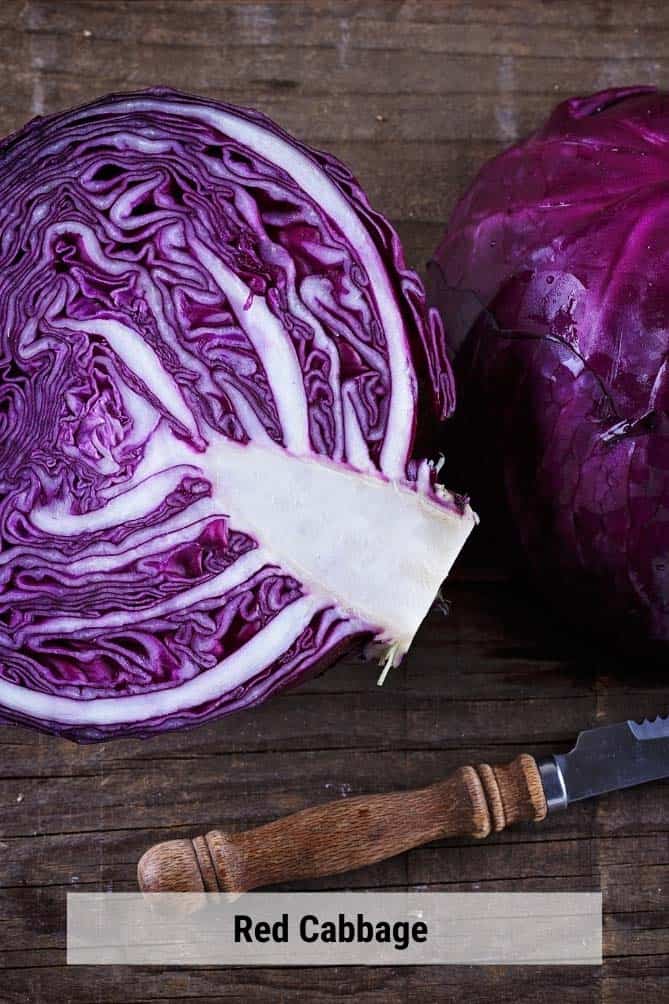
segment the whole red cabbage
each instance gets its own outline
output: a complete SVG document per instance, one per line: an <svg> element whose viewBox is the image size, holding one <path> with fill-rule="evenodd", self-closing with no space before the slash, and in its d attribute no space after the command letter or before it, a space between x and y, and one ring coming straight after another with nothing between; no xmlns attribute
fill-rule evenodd
<svg viewBox="0 0 669 1004"><path fill-rule="evenodd" d="M669 146L669 96L646 86L610 91L561 103L541 130L486 164L457 206L430 268L432 296L442 312L458 388L461 439L465 431L470 473L477 468L481 512L496 504L500 484L522 549L538 583L550 592L551 599L584 625L593 624L632 638L669 639Z"/></svg>
<svg viewBox="0 0 669 1004"><path fill-rule="evenodd" d="M162 89L105 98L82 108L33 122L0 144L0 716L81 739L146 733L196 723L251 705L322 666L361 638L375 644L389 666L404 654L475 519L467 505L436 483L436 465L414 456L418 380L446 415L452 405L450 371L439 355L439 321L427 313L420 280L406 268L397 236L339 161L304 146L256 113Z"/></svg>

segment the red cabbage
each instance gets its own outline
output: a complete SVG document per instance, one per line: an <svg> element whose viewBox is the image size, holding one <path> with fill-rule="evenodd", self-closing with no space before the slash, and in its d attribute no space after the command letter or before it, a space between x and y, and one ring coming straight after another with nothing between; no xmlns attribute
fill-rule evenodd
<svg viewBox="0 0 669 1004"><path fill-rule="evenodd" d="M561 103L541 130L485 165L455 210L430 270L431 287L443 316L455 369L462 425L467 429L470 473L477 464L482 514L495 507L500 484L524 555L538 581L560 608L581 624L634 640L669 640L669 95L644 87L614 90Z"/></svg>
<svg viewBox="0 0 669 1004"><path fill-rule="evenodd" d="M436 480L436 464L414 457L418 380L445 416L453 405L449 368L439 356L440 332L436 314L427 314L420 280L406 268L397 236L338 160L306 148L258 113L162 89L105 98L79 109L32 122L0 144L0 708L2 720L26 723L80 740L147 733L200 722L251 705L330 662L353 643L370 642L389 666L403 655L474 522L465 499L451 495Z"/></svg>

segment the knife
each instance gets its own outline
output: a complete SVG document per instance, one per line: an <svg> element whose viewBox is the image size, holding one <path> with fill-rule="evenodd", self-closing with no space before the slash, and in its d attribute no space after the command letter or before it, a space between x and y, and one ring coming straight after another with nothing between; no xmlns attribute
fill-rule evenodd
<svg viewBox="0 0 669 1004"><path fill-rule="evenodd" d="M581 732L571 752L539 758L523 753L506 765L461 766L444 780L421 789L348 798L307 809L259 827L238 833L215 830L191 840L175 840L156 844L143 855L138 866L138 883L143 892L202 891L242 892L263 886L349 871L401 853L413 847L442 838L464 836L483 838L521 820L537 822L577 801L669 776L669 716L639 722L630 720Z"/></svg>

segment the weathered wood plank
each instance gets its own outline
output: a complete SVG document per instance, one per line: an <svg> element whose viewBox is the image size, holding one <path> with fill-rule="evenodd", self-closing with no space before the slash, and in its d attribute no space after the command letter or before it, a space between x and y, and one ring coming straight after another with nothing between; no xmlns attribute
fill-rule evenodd
<svg viewBox="0 0 669 1004"><path fill-rule="evenodd" d="M47 962L43 967L9 968L3 974L3 1004L49 1003L55 1001L106 1004L146 1004L158 1001L165 1004L187 1001L259 1002L269 1004L309 1000L320 1001L355 999L365 1004L376 1004L381 1001L391 1004L406 1004L408 975L400 970L355 968L248 970L241 969L213 970L160 970L138 967L113 967L105 971L102 980L100 970L94 967L67 968L62 964Z"/></svg>

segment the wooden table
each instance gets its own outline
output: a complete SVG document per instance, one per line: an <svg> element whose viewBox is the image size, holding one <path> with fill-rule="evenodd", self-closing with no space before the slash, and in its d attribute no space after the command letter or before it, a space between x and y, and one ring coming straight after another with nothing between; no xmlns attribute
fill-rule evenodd
<svg viewBox="0 0 669 1004"><path fill-rule="evenodd" d="M260 709L187 733L83 748L17 728L0 728L0 1001L20 1004L205 1001L330 1001L353 995L361 1002L507 1002L559 999L564 1003L619 1002L643 995L644 1004L669 1000L669 786L658 784L582 804L539 828L517 828L483 844L462 840L437 843L358 873L302 886L315 889L603 890L606 964L600 969L492 968L176 969L68 969L65 964L65 896L71 890L133 890L137 857L152 841L195 834L212 825L247 826L335 797L430 783L460 763L565 748L580 727L667 708L668 685L638 665L620 666L555 625L528 591L481 567L473 548L448 587L452 616L431 614L406 665L378 690L374 670L351 659L295 692L279 696ZM616 84L666 80L669 16L665 2L596 2L398 2L224 3L217 0L112 2L5 0L0 6L0 132L103 92L164 83L263 109L303 139L342 156L364 183L372 200L398 227L411 264L422 269L456 197L482 161L539 123L558 99Z"/></svg>

